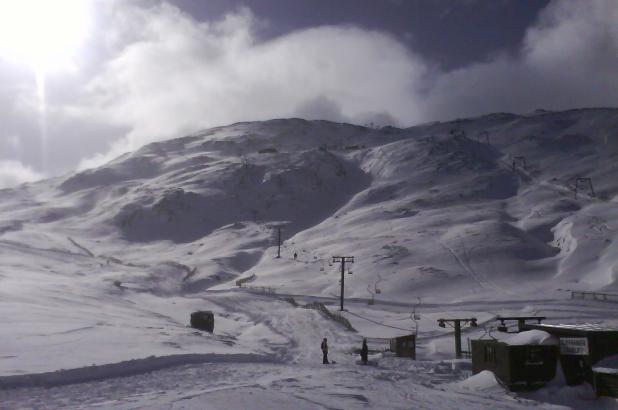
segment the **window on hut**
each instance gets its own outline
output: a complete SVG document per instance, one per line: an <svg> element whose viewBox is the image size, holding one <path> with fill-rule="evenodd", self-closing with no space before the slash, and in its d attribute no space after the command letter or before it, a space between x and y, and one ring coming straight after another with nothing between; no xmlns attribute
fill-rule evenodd
<svg viewBox="0 0 618 410"><path fill-rule="evenodd" d="M526 364L529 365L534 365L543 364L542 356L541 353L541 349L534 347L530 347L527 349L526 356Z"/></svg>
<svg viewBox="0 0 618 410"><path fill-rule="evenodd" d="M484 361L486 362L490 362L495 363L496 359L495 346L486 345L484 348Z"/></svg>

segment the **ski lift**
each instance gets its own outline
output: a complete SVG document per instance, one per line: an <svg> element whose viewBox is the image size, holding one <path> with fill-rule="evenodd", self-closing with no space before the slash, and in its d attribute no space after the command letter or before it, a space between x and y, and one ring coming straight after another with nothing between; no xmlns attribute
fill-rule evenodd
<svg viewBox="0 0 618 410"><path fill-rule="evenodd" d="M376 295L377 294L381 294L381 289L377 288L375 290Z"/></svg>

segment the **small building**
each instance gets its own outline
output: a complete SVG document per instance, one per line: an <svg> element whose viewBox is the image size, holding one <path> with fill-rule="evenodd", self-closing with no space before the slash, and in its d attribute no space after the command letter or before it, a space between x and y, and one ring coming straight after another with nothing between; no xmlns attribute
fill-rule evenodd
<svg viewBox="0 0 618 410"><path fill-rule="evenodd" d="M593 369L593 385L595 392L597 396L606 396L611 397L618 398L618 369L613 369L613 371L608 371L604 369Z"/></svg>
<svg viewBox="0 0 618 410"><path fill-rule="evenodd" d="M512 345L506 342L490 339L488 340L472 340L471 344L473 373L476 374L484 370L492 371L500 382L511 390L530 390L540 388L555 377L558 347L554 345L528 344Z"/></svg>
<svg viewBox="0 0 618 410"><path fill-rule="evenodd" d="M191 327L213 333L214 329L214 315L212 311L197 311L192 313L191 314L190 319L190 323Z"/></svg>
<svg viewBox="0 0 618 410"><path fill-rule="evenodd" d="M390 351L395 353L397 357L409 357L415 360L416 358L416 344L415 335L405 335L390 339Z"/></svg>
<svg viewBox="0 0 618 410"><path fill-rule="evenodd" d="M531 324L525 324L524 328L528 330L541 330L559 338L559 359L565 376L565 380L568 385L576 385L585 382L593 384L593 374L592 367L603 358L618 354L618 330L594 324L568 325Z"/></svg>
<svg viewBox="0 0 618 410"><path fill-rule="evenodd" d="M593 386L597 396L606 396L618 398L618 355L614 355L606 358L596 363L592 368L593 376Z"/></svg>

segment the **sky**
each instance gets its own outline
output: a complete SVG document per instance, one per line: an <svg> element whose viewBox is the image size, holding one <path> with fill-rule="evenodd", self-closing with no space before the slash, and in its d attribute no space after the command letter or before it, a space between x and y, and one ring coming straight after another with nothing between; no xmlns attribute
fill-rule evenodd
<svg viewBox="0 0 618 410"><path fill-rule="evenodd" d="M618 0L138 0L0 0L0 188L96 166L150 142L177 137L208 127L246 121L296 117L365 124L404 126L498 112L527 113L539 108L555 110L618 105Z"/></svg>

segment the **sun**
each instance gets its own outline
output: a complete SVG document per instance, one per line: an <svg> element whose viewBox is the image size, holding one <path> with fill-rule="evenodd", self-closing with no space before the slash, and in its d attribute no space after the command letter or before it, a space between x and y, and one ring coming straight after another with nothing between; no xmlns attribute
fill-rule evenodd
<svg viewBox="0 0 618 410"><path fill-rule="evenodd" d="M44 72L53 68L71 66L76 53L90 29L92 0L0 0L0 57L29 65L35 72Z"/></svg>

